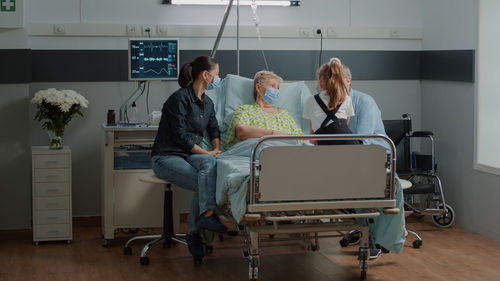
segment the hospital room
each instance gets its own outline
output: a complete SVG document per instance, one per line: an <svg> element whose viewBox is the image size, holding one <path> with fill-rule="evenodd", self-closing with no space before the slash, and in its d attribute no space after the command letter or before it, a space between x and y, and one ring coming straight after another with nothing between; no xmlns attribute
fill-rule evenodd
<svg viewBox="0 0 500 281"><path fill-rule="evenodd" d="M0 0L0 281L49 280L177 280L181 281L254 280L326 281L331 280L500 280L500 210L500 161L498 113L500 68L499 1L491 0L109 0Z"/></svg>

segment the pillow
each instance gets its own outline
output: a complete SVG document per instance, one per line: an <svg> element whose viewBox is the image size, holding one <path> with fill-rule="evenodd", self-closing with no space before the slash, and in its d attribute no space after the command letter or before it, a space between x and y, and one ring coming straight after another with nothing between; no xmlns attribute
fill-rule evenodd
<svg viewBox="0 0 500 281"><path fill-rule="evenodd" d="M214 90L208 91L205 93L213 100L216 112L216 116L221 132L221 150L224 143L228 129L234 113L239 106L246 104L251 104L255 102L253 94L253 79L251 79L235 75L228 74L221 82L219 87ZM280 86L280 95L277 101L277 106L286 109L291 115L299 127L304 132L308 132L309 128L306 120L302 118L303 107L307 98L311 93L303 81L298 82L283 82ZM207 137L202 141L202 147L206 149L211 149L211 144Z"/></svg>

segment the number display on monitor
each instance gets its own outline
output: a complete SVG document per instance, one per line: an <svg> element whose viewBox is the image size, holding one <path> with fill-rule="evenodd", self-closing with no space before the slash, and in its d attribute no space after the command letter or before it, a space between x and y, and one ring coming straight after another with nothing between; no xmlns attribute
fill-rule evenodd
<svg viewBox="0 0 500 281"><path fill-rule="evenodd" d="M168 39L135 38L133 39L129 39L129 80L166 80L177 79L178 75L179 53L178 44L178 40Z"/></svg>

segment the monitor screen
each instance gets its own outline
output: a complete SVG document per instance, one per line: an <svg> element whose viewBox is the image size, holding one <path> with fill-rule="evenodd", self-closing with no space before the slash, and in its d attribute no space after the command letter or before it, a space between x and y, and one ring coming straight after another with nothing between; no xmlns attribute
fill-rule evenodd
<svg viewBox="0 0 500 281"><path fill-rule="evenodd" d="M177 79L178 75L179 55L178 40L174 39L154 38L129 38L128 55L128 72L129 80L168 80Z"/></svg>

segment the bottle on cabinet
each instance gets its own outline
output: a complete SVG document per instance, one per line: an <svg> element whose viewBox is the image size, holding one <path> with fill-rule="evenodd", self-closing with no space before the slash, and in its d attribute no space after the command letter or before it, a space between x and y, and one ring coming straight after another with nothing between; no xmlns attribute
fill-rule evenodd
<svg viewBox="0 0 500 281"><path fill-rule="evenodd" d="M133 102L131 107L127 110L128 122L131 123L138 123L137 116L138 112L136 103L134 102Z"/></svg>
<svg viewBox="0 0 500 281"><path fill-rule="evenodd" d="M115 111L111 109L109 111L108 109L107 118L107 124L115 124L116 122L116 118Z"/></svg>

